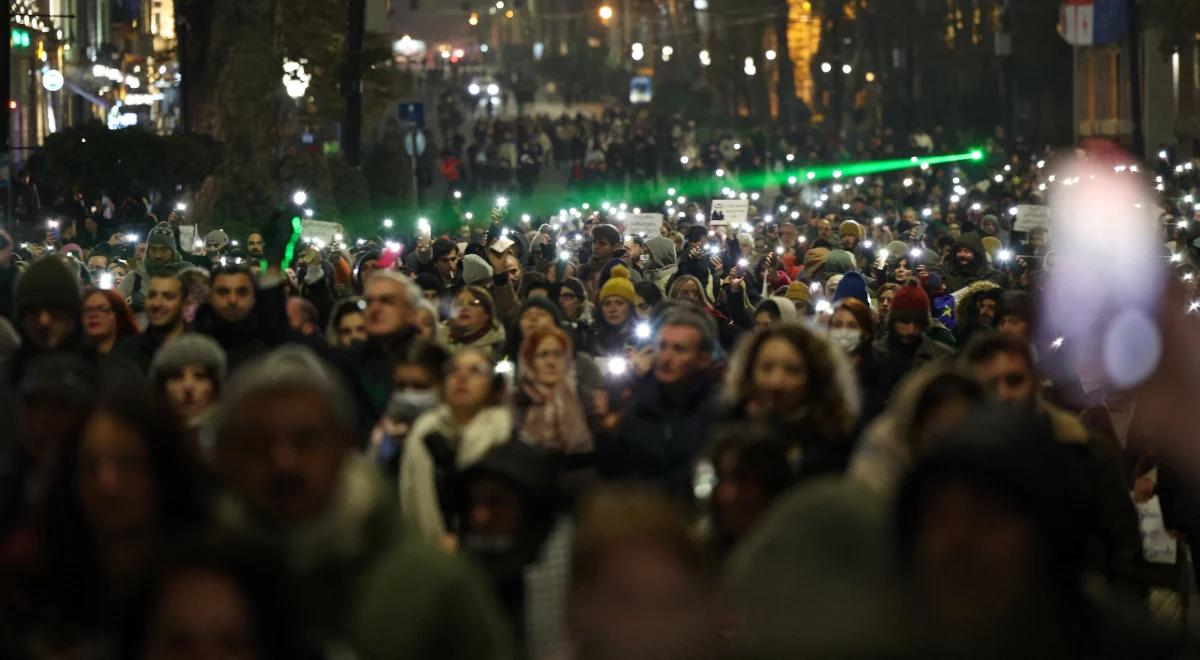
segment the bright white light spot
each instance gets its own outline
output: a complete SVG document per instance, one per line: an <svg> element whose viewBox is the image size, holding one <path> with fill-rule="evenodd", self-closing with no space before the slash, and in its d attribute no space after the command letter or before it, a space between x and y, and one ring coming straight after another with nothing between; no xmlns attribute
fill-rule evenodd
<svg viewBox="0 0 1200 660"><path fill-rule="evenodd" d="M308 200L308 196L306 192L302 190L298 190L293 193L292 200L295 205L299 206L303 206Z"/></svg>

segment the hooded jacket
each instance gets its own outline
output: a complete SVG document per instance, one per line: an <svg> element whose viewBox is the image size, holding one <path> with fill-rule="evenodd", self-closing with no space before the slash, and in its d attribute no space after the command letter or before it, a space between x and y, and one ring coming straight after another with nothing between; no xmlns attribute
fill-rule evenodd
<svg viewBox="0 0 1200 660"><path fill-rule="evenodd" d="M644 270L645 279L654 282L659 288L665 292L667 283L678 270L675 244L671 239L657 235L645 241L645 248L649 256L649 261Z"/></svg>
<svg viewBox="0 0 1200 660"><path fill-rule="evenodd" d="M955 328L955 338L957 346L965 347L973 334L985 327L979 320L978 304L986 297L992 297L997 303L995 321L999 321L1000 305L1000 298L1003 291L1000 286L989 280L980 280L969 285L964 294L955 304L954 314Z"/></svg>
<svg viewBox="0 0 1200 660"><path fill-rule="evenodd" d="M951 292L957 291L977 281L986 280L999 284L1002 282L1002 273L993 269L988 263L986 253L979 235L973 232L969 232L961 235L955 243L951 254L947 263L943 264L942 269L947 290ZM955 254L962 246L970 250L975 254L974 260L967 266L960 266Z"/></svg>

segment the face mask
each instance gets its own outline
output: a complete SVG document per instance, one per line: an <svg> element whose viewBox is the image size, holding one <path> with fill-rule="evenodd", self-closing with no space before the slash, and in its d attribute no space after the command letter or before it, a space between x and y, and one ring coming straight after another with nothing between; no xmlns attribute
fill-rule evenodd
<svg viewBox="0 0 1200 660"><path fill-rule="evenodd" d="M853 352L858 346L861 340L861 331L849 328L831 328L829 331L829 338L833 343L841 348L844 352L849 353Z"/></svg>
<svg viewBox="0 0 1200 660"><path fill-rule="evenodd" d="M387 408L387 415L394 421L413 421L422 413L435 407L438 403L438 391L434 389L404 389L396 391L391 394Z"/></svg>

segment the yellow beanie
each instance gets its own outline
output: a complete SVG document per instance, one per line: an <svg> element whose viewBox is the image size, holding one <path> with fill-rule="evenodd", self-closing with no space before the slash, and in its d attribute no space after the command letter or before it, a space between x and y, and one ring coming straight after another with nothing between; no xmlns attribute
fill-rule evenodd
<svg viewBox="0 0 1200 660"><path fill-rule="evenodd" d="M598 299L601 304L608 297L619 297L629 302L631 306L636 306L637 296L627 268L621 264L612 268L610 277L601 289Z"/></svg>

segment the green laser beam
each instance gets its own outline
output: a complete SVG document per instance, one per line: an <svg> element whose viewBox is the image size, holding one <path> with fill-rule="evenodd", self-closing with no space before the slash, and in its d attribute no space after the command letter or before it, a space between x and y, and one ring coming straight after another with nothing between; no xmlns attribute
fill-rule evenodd
<svg viewBox="0 0 1200 660"><path fill-rule="evenodd" d="M835 180L845 180L860 176L967 161L978 162L984 160L986 152L978 147L965 152L927 156L806 166L782 171L768 171L736 176L731 173L716 178L712 173L694 172L664 183L639 181L630 177L629 184L594 184L589 187L561 192L537 192L526 198L504 196L507 202L502 208L483 200L464 204L456 200L454 206L460 218L468 211L473 211L473 219L462 221L471 225L491 221L493 214L498 208L509 222L526 214L537 221L558 215L562 210L579 209L583 217L607 204L614 208L628 195L645 203L644 212L656 212L661 209L664 193L681 207L689 203L724 197L722 187L745 191L761 191L771 186L798 185ZM418 212L413 219L414 228L423 212ZM631 212L638 203L630 203L627 210Z"/></svg>

